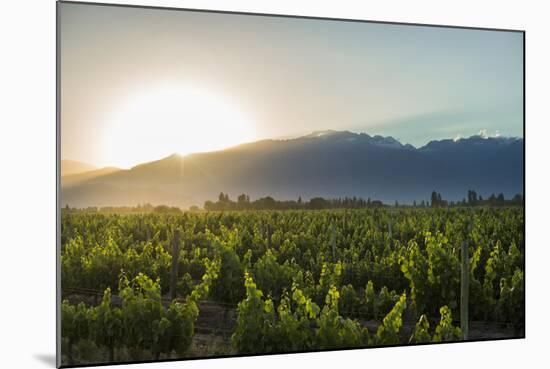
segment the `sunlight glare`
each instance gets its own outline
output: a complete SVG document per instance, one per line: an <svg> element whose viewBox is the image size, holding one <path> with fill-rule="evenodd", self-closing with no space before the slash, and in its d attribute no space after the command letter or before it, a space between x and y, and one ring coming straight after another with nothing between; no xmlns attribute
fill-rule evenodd
<svg viewBox="0 0 550 369"><path fill-rule="evenodd" d="M185 154L218 150L255 140L255 133L253 125L234 103L203 88L175 86L160 86L156 88L131 94L115 108L108 120L101 144L99 156L111 165L127 168L141 163L160 159L174 153Z"/></svg>

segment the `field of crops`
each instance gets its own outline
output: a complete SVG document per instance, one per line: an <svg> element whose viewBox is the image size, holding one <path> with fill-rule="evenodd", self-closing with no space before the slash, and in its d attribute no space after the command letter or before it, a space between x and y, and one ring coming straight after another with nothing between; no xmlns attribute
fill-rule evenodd
<svg viewBox="0 0 550 369"><path fill-rule="evenodd" d="M463 338L460 319L461 275L461 245L467 244L469 261L469 339L520 337L524 335L524 208L518 207L397 208L359 209L355 210L202 212L179 215L158 214L110 215L95 213L63 212L61 232L62 330L63 364L74 364L282 352L289 352L459 340Z"/></svg>

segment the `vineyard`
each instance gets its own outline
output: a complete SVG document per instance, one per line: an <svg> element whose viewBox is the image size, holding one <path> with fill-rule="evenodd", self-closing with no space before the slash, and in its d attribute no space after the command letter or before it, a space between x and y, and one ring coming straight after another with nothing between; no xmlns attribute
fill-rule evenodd
<svg viewBox="0 0 550 369"><path fill-rule="evenodd" d="M523 337L524 331L524 207L480 207L445 208L387 208L340 210L235 211L173 214L110 214L61 212L62 348L64 365L110 362L288 352L494 338ZM462 252L467 249L468 311L469 334L461 331L461 284L463 280Z"/></svg>

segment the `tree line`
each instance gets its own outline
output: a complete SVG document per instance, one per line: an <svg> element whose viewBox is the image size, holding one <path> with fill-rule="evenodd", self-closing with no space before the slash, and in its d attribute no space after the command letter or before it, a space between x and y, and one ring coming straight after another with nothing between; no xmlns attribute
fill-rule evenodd
<svg viewBox="0 0 550 369"><path fill-rule="evenodd" d="M493 193L489 197L485 199L474 190L468 190L467 197L458 202L443 200L441 194L434 190L431 195L431 199L430 206L433 207L465 206L514 206L523 205L524 201L524 197L520 194L516 194L510 199L505 199L503 192L497 195Z"/></svg>
<svg viewBox="0 0 550 369"><path fill-rule="evenodd" d="M356 208L370 208L383 207L387 206L379 200L373 200L369 198L366 200L360 197L349 197L329 199L318 197L311 198L309 201L305 201L300 197L296 200L275 200L272 196L262 197L252 201L249 196L245 194L239 195L236 201L231 200L228 194L221 192L216 202L208 200L204 202L204 210L210 211L231 210L297 210L301 209L308 210L334 209L343 208L355 209ZM189 210L199 210L198 207L193 207Z"/></svg>
<svg viewBox="0 0 550 369"><path fill-rule="evenodd" d="M128 214L143 213L150 214L148 213L165 214L183 214L182 209L176 206L160 205L155 206L148 203L140 204L134 206L115 206L97 207L93 206L84 208L72 208L67 203L62 211L69 213L73 212L84 213L92 213L115 214Z"/></svg>
<svg viewBox="0 0 550 369"><path fill-rule="evenodd" d="M314 197L305 201L300 197L296 200L277 200L270 196L262 197L252 201L247 193L239 195L236 200L231 200L228 193L220 192L217 201L206 200L202 209L195 205L190 207L188 211L197 212L202 210L211 211L250 210L311 210L334 209L357 209L390 207L390 205L370 198L364 199L360 197L343 197L328 199L321 197ZM489 206L522 206L524 202L524 195L518 194L507 200L503 193L492 194L485 199L474 190L468 190L467 196L460 201L453 201L445 200L440 193L434 190L429 200L413 201L412 205L400 204L396 200L393 207L408 207L423 208ZM160 205L153 205L146 203L133 206L90 207L79 209L65 206L64 212L76 212L116 214L135 213L182 214L182 209L176 206Z"/></svg>
<svg viewBox="0 0 550 369"><path fill-rule="evenodd" d="M391 205L386 204L379 200L373 200L369 198L366 200L360 197L350 197L327 199L320 197L316 197L304 202L300 196L297 200L276 200L270 196L264 197L251 201L249 196L245 194L239 195L236 201L230 199L228 194L221 192L216 202L208 200L204 202L204 210L209 211L238 210L285 210L290 209L297 210L301 209L308 210L335 209L349 209L389 207ZM452 207L475 206L519 206L524 204L524 198L521 194L517 194L510 199L506 199L503 193L495 194L491 194L486 200L474 190L468 190L467 197L459 201L449 201L442 198L442 195L434 190L429 201L423 200L419 202L413 201L412 207L418 207L422 208L433 207ZM404 205L395 200L394 207L411 207L411 205ZM190 211L199 211L200 209L196 206L191 206Z"/></svg>

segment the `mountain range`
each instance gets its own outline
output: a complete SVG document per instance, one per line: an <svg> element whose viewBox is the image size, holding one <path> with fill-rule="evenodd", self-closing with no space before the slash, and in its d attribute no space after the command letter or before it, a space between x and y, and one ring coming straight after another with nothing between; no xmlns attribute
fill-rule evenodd
<svg viewBox="0 0 550 369"><path fill-rule="evenodd" d="M524 140L519 138L475 136L459 139L434 140L419 148L401 142L391 137L329 130L316 132L297 138L282 140L263 140L213 152L199 153L182 156L175 154L159 160L138 165L130 169L106 168L77 171L65 176L62 172L61 204L73 207L135 205L139 203L164 204L185 207L192 205L202 206L205 200L215 200L220 192L228 193L233 200L241 193L248 194L252 199L270 195L279 200L301 198L306 199L318 196L329 198L352 196L376 199L389 203L409 203L429 199L433 189L441 193L445 200L462 200L470 188L485 197L493 193L503 193L507 199L518 193L523 194Z"/></svg>
<svg viewBox="0 0 550 369"><path fill-rule="evenodd" d="M90 171L97 169L95 166L83 162L72 160L62 160L61 165L61 176L65 176L83 172Z"/></svg>

